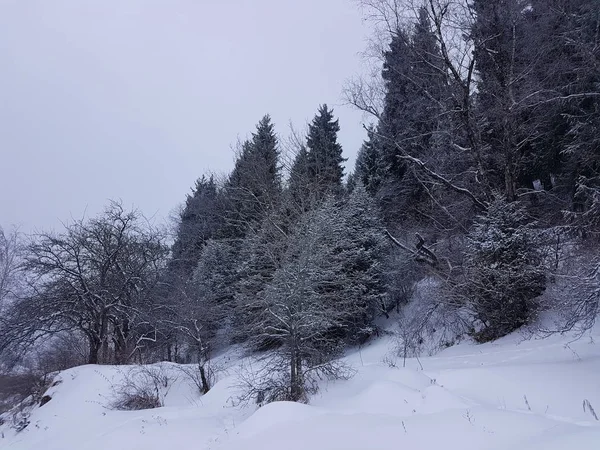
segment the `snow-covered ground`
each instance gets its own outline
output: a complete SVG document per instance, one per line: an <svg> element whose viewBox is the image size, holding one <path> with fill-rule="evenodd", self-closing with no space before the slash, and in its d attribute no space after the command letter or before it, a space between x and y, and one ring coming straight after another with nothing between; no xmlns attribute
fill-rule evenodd
<svg viewBox="0 0 600 450"><path fill-rule="evenodd" d="M5 425L0 428L0 449L29 450L171 449L179 448L243 450L293 449L440 449L481 450L486 449L553 450L579 448L600 449L600 423L583 403L586 399L600 417L600 346L594 343L600 336L600 326L575 342L567 336L554 336L541 340L525 340L518 334L484 345L464 343L448 349L433 357L407 360L403 369L401 359L390 365L391 342L384 338L350 354L345 359L358 371L352 380L327 383L309 405L280 402L261 407L236 405L237 367L240 361L230 353L221 357L218 364L227 369L213 389L201 398L193 385L173 364L161 364L162 370L175 378L165 396L165 406L159 409L126 412L106 409L111 399L111 384L118 384L125 369L105 366L82 366L63 372L57 377L62 381L49 390L52 400L32 413L30 426L18 434Z"/></svg>

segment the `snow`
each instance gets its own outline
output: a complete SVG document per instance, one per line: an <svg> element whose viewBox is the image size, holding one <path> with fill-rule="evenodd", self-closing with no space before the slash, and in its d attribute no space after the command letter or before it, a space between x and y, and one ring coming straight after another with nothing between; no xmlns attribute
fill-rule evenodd
<svg viewBox="0 0 600 450"><path fill-rule="evenodd" d="M222 355L216 363L223 368L213 389L203 397L175 364L165 363L154 365L172 378L169 388L163 391L165 407L141 411L114 411L107 408L111 401L111 385L118 385L128 368L108 366L83 366L65 371L57 376L62 381L49 389L51 401L33 411L30 425L19 434L5 425L1 427L0 449L23 450L35 449L56 450L145 449L189 448L233 450L306 449L441 449L479 450L486 449L555 450L580 447L600 449L600 423L582 406L585 399L600 413L600 348L595 343L600 334L599 326L579 340L557 335L544 339L525 340L517 333L492 343L477 345L465 342L431 357L407 359L405 368L401 358L394 360L390 353L393 344L387 337L346 355L345 362L356 368L356 374L351 380L323 382L321 392L312 398L310 405L282 402L270 404L257 409L255 405L239 405L237 401L238 369L244 362L232 352Z"/></svg>

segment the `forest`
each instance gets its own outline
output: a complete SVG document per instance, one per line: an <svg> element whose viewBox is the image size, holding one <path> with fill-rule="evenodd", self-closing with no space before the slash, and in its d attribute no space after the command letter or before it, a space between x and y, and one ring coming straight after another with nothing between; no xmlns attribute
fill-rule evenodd
<svg viewBox="0 0 600 450"><path fill-rule="evenodd" d="M337 360L344 351L388 332L390 320L395 323L402 357L431 353L468 338L483 344L522 329L540 335L589 329L600 313L600 9L597 0L360 0L359 7L375 31L364 54L372 69L368 76L351 78L343 88L345 100L365 113L364 139L354 167L348 167L338 137L340 125L332 108L321 104L306 129L291 130L290 136L279 136L269 115L257 119L256 129L237 145L234 169L226 175L203 173L185 199L173 232L155 225L140 212L114 200L99 216L66 222L61 230L24 236L15 229L0 232L0 359L3 372L26 366L45 373L82 364L129 364L165 361L195 364L204 394L212 388L214 354L235 345L262 361L244 377L246 397L262 403L280 400L306 402L322 378L347 378L352 373Z"/></svg>

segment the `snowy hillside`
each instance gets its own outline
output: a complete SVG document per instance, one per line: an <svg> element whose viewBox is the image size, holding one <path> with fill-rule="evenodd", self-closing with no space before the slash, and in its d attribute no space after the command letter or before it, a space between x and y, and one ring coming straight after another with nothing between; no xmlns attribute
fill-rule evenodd
<svg viewBox="0 0 600 450"><path fill-rule="evenodd" d="M593 342L600 337L600 327L575 342L563 335L541 340L524 340L518 334L484 345L462 344L444 351L434 357L407 360L406 368L402 368L402 360L390 361L391 341L383 339L348 355L345 359L358 371L352 380L323 384L321 392L307 405L282 402L261 407L235 405L238 361L230 354L220 358L219 364L226 368L217 384L207 395L200 397L195 387L174 364L161 364L161 371L170 375L169 388L165 389L164 408L140 411L112 411L105 406L111 403L111 385L118 384L126 369L107 366L85 366L67 370L59 375L60 382L49 390L52 400L32 413L30 425L19 434L3 425L0 449L23 450L169 449L175 448L267 450L272 449L447 449L474 450L489 449L552 450L576 448L596 448L600 443L600 423L589 409L590 404L600 415L600 347Z"/></svg>

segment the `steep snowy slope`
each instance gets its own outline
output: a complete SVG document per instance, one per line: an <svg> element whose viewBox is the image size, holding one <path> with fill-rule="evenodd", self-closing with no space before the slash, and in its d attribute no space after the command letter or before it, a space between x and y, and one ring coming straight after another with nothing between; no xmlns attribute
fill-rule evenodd
<svg viewBox="0 0 600 450"><path fill-rule="evenodd" d="M405 369L399 359L394 367L382 360L390 354L391 341L383 339L349 355L346 359L358 371L352 380L323 383L322 391L307 405L281 402L259 408L235 406L238 362L224 362L232 355L226 355L221 362L229 368L209 394L199 397L192 383L183 377L175 365L163 363L162 370L177 378L165 395L165 407L151 410L127 412L109 410L111 384L118 384L124 368L89 366L75 368L58 375L62 382L50 390L51 401L33 412L30 425L20 434L1 426L0 448L25 450L140 449L192 448L233 450L302 449L487 449L554 450L572 448L600 448L600 423L583 403L586 399L600 414L600 348L595 342L600 336L600 328L572 343L568 336L555 336L541 340L524 340L517 334L486 345L462 344L444 351L434 357L407 360Z"/></svg>

